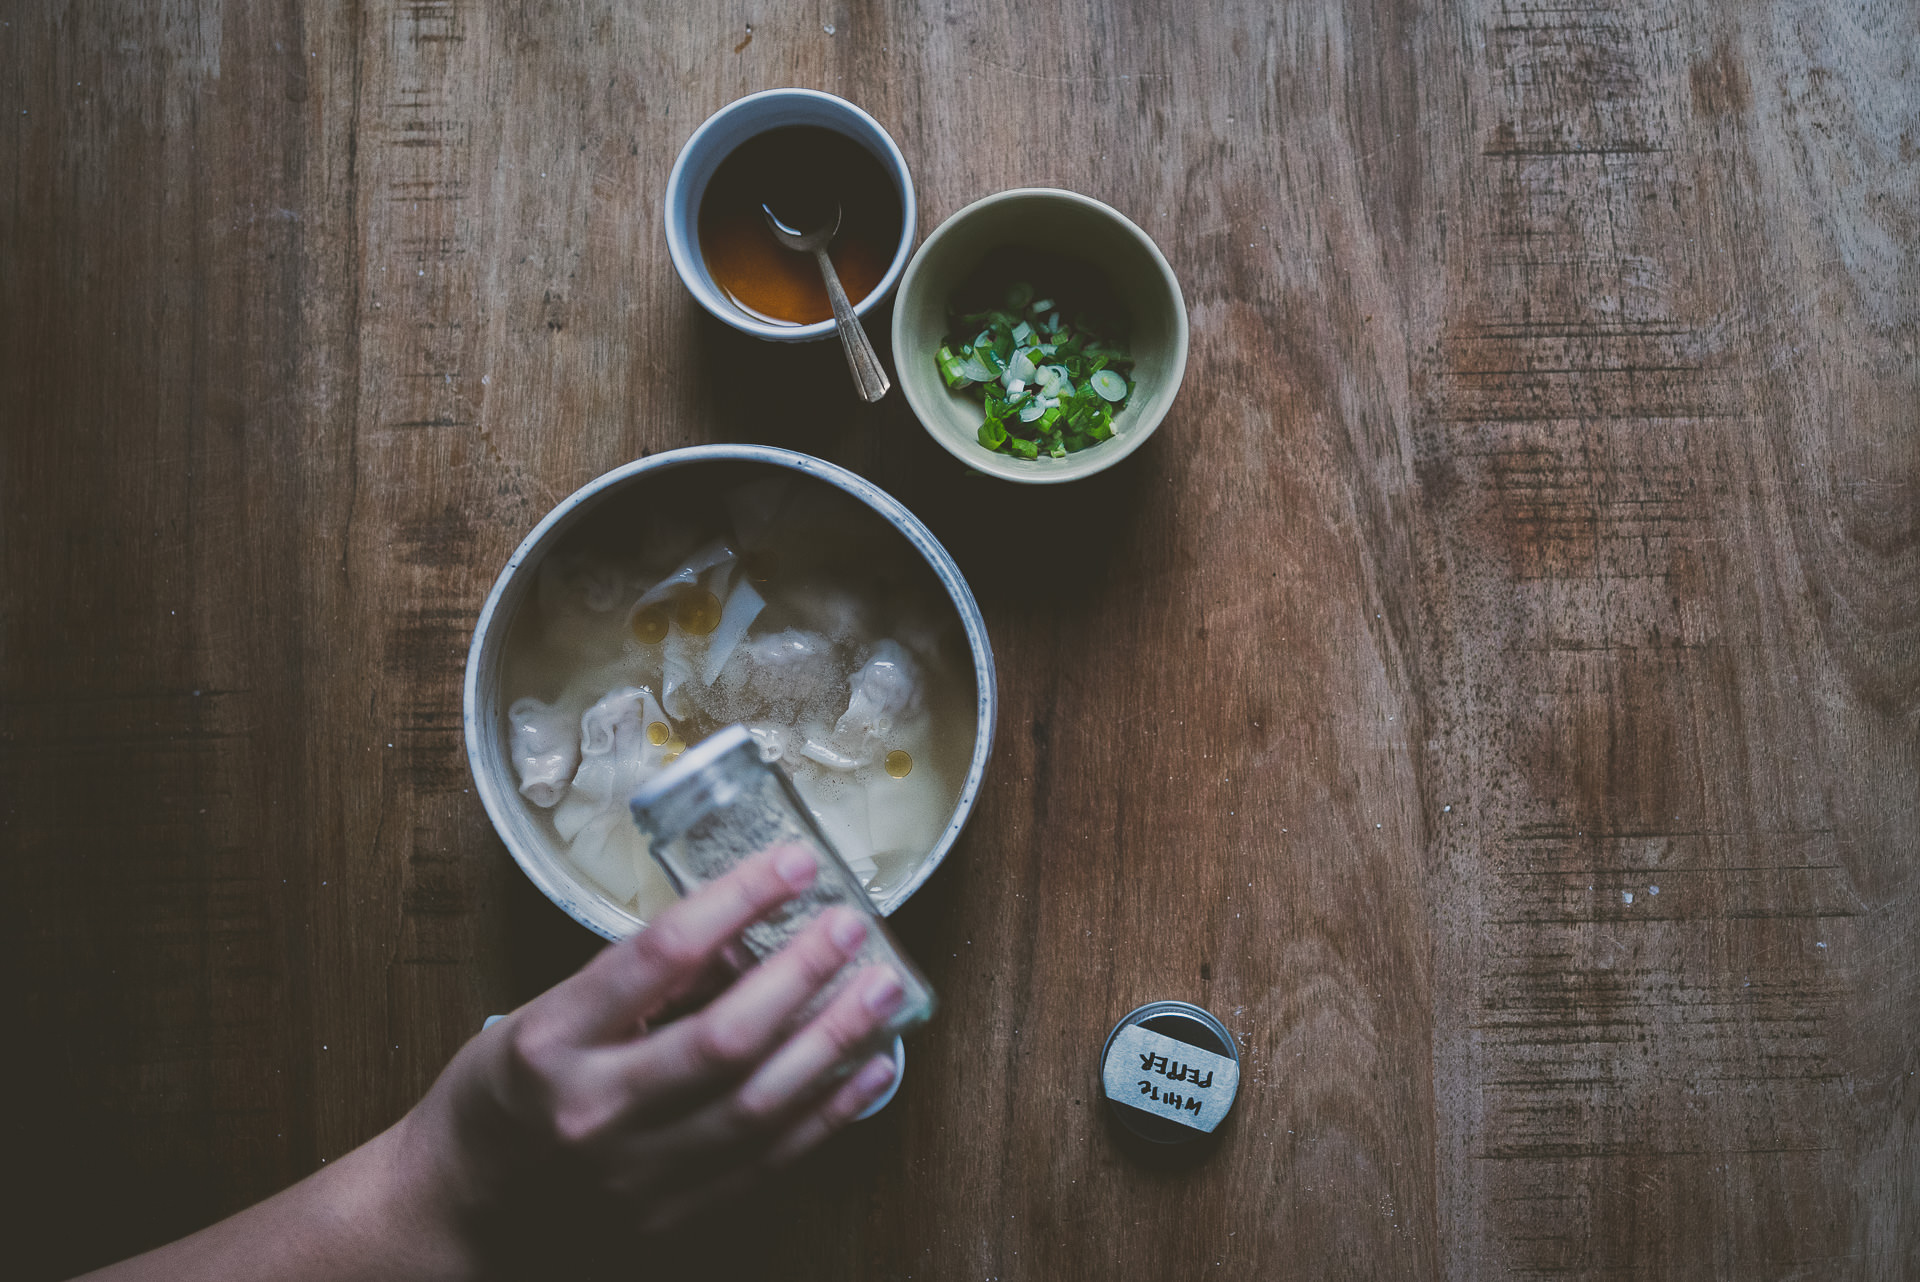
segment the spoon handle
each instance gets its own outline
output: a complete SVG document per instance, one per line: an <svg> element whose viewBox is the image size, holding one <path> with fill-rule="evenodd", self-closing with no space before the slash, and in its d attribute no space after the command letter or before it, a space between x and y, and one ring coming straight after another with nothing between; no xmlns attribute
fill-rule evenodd
<svg viewBox="0 0 1920 1282"><path fill-rule="evenodd" d="M890 388L890 381L837 276L826 249L814 250L824 280L847 361L860 394L866 402L875 403L882 399Z"/></svg>

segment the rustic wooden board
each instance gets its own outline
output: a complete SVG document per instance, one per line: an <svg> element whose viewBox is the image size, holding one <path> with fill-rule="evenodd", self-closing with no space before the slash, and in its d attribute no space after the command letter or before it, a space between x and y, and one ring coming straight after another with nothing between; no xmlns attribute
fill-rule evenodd
<svg viewBox="0 0 1920 1282"><path fill-rule="evenodd" d="M570 971L594 945L524 883L468 790L457 699L467 631L510 547L573 486L640 454L713 439L779 443L850 465L920 511L974 581L1001 661L1001 746L968 835L897 924L945 999L892 1109L729 1218L729 1233L668 1245L685 1272L779 1277L1904 1276L1920 1273L1920 788L1920 224L1920 22L1911 4L1532 3L1159 6L536 6L9 6L0 29L0 226L0 769L10 1156L25 1180L4 1217L19 1277L56 1277L185 1232L311 1171L397 1117L477 1024ZM974 197L1012 185L1060 184L1110 201L1156 236L1184 283L1194 331L1187 386L1158 438L1122 468L1062 493L1033 495L969 477L924 438L900 399L860 406L833 348L767 348L706 319L672 275L658 209L673 152L706 114L746 91L794 83L846 94L888 126L916 169L922 233ZM1241 1040L1241 1102L1215 1148L1186 1163L1145 1161L1105 1121L1095 1098L1099 1044L1120 1013L1163 996L1206 1003Z"/></svg>

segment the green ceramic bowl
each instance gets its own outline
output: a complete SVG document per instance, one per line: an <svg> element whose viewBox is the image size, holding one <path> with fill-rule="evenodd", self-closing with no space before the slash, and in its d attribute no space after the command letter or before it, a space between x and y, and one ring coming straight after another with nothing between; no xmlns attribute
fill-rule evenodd
<svg viewBox="0 0 1920 1282"><path fill-rule="evenodd" d="M1101 201L1059 189L1029 188L1000 192L961 209L938 227L917 250L900 281L892 326L892 342L898 381L911 408L935 441L971 468L1015 482L1041 484L1074 480L1108 468L1139 448L1157 428L1173 402L1184 373L1189 341L1188 321L1178 281L1160 250L1138 226ZM1064 458L1019 459L984 448L976 438L984 413L973 397L947 389L933 361L948 328L947 301L989 252L1005 247L1041 250L1083 260L1100 267L1132 322L1127 345L1135 361L1135 393L1114 421L1114 438Z"/></svg>

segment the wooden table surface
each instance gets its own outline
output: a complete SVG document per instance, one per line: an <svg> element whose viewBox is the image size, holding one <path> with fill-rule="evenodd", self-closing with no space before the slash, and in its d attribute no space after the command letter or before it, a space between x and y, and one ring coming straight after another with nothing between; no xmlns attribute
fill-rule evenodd
<svg viewBox="0 0 1920 1282"><path fill-rule="evenodd" d="M0 7L1 758L10 1277L50 1278L177 1236L294 1180L391 1122L481 1022L570 972L595 943L530 888L469 791L458 700L469 628L508 551L570 489L643 453L714 440L788 445L853 467L922 513L974 583L1000 664L999 745L970 828L896 923L945 1000L890 1110L727 1219L719 1240L664 1248L687 1273L821 1279L1920 1277L1920 19L1911 3L1466 0L1462 3L572 5L179 3ZM1183 282L1194 338L1183 392L1151 445L1100 479L1038 494L963 475L894 396L857 404L836 348L761 346L705 317L672 272L659 212L671 159L704 116L742 93L793 83L845 94L885 123L915 169L922 235L969 200L1014 185L1061 185L1111 202L1155 237ZM1205 1003L1239 1037L1245 1085L1218 1148L1189 1163L1147 1163L1121 1146L1093 1092L1100 1041L1123 1011L1159 997Z"/></svg>

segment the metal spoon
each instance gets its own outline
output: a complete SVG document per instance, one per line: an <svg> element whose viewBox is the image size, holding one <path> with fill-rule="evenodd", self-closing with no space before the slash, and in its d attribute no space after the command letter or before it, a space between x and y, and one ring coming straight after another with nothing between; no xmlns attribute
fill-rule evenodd
<svg viewBox="0 0 1920 1282"><path fill-rule="evenodd" d="M843 212L837 203L830 219L817 228L807 231L797 230L783 223L770 207L763 203L762 208L766 221L776 240L789 249L813 254L823 277L848 364L862 398L870 404L881 400L890 388L890 382L839 280L828 253L828 247L838 230Z"/></svg>

